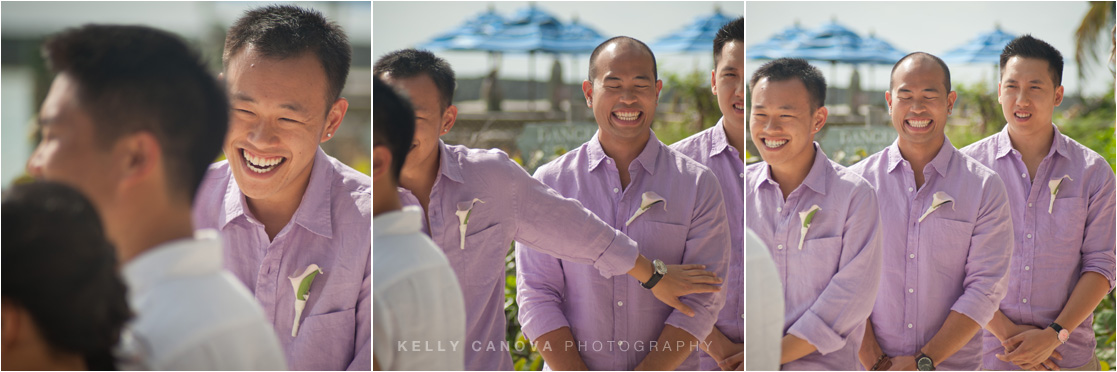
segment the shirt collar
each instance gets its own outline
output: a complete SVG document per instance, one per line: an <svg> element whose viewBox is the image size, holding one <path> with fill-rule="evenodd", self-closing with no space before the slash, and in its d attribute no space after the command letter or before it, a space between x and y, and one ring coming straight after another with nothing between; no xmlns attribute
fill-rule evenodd
<svg viewBox="0 0 1117 372"><path fill-rule="evenodd" d="M439 143L440 159L439 172L443 175L452 180L459 183L463 183L462 170L461 163L456 160L451 154L447 144L440 139Z"/></svg>
<svg viewBox="0 0 1117 372"><path fill-rule="evenodd" d="M221 240L216 230L210 229L196 230L193 237L169 241L151 248L124 264L122 268L122 276L129 288L129 297L134 304L136 299L142 297L154 286L162 282L188 276L196 276L221 272Z"/></svg>
<svg viewBox="0 0 1117 372"><path fill-rule="evenodd" d="M999 159L1009 154L1013 149L1008 132L1008 125L1006 124L1001 131L994 135L996 158ZM1053 131L1053 136L1052 145L1047 156L1057 153L1065 157L1067 156L1067 139L1062 135L1057 126L1052 123Z"/></svg>
<svg viewBox="0 0 1117 372"><path fill-rule="evenodd" d="M373 218L373 232L374 238L395 235L402 235L420 232L422 213L420 208L416 206L406 206L399 210L383 213Z"/></svg>
<svg viewBox="0 0 1117 372"><path fill-rule="evenodd" d="M710 151L710 156L711 158L724 152L730 152L732 155L737 156L731 152L736 149L729 145L723 121L725 117L721 117L711 132Z"/></svg>
<svg viewBox="0 0 1117 372"><path fill-rule="evenodd" d="M833 168L829 166L829 160L826 154L822 150L818 142L813 143L816 153L810 170L800 186L805 186L822 195L826 195L827 188L827 184L826 180L832 176ZM759 190L760 186L766 183L776 187L779 183L771 177L771 170L770 165L765 162L761 170L763 178L754 185L754 190Z"/></svg>
<svg viewBox="0 0 1117 372"><path fill-rule="evenodd" d="M292 221L314 233L332 239L332 181L335 177L335 171L328 156L319 146L316 151L308 184L295 213L292 217ZM224 218L220 223L222 229L229 223L242 216L249 217L251 214L247 207L246 198L237 185L235 177L230 174L223 203L225 211Z"/></svg>
<svg viewBox="0 0 1117 372"><path fill-rule="evenodd" d="M944 141L938 153L931 161L928 165L933 169L941 176L945 176L948 170L950 162L954 153L957 152L948 137L944 136ZM904 161L898 147L898 138L887 148L888 162L888 172L892 172Z"/></svg>
<svg viewBox="0 0 1117 372"><path fill-rule="evenodd" d="M659 141L654 132L649 129L650 134L648 141L643 149L633 162L640 165L645 171L652 175L655 174L656 163L660 149L664 145ZM608 157L601 146L599 139L600 130L598 130L587 144L588 167L588 171L594 170Z"/></svg>

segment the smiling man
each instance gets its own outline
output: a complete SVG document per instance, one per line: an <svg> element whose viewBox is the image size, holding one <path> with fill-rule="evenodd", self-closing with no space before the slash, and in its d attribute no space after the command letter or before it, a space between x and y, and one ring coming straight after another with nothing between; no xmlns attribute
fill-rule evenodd
<svg viewBox="0 0 1117 372"><path fill-rule="evenodd" d="M659 142L650 129L663 83L658 80L654 55L643 42L622 35L601 43L590 56L589 78L582 85L587 104L593 111L599 130L588 142L536 170L534 177L565 196L579 201L601 219L639 243L639 251L669 264L702 264L720 276L725 274L729 260L730 236L723 201L716 177L709 169ZM551 346L538 349L551 369L632 370L696 370L698 366L696 351L711 331L725 298L724 292L692 294L680 298L695 312L692 317L659 301L646 287L625 278L604 278L591 265L527 249L535 242L517 242L517 299L520 306L519 318L526 337ZM577 246L567 242L568 250Z"/></svg>
<svg viewBox="0 0 1117 372"><path fill-rule="evenodd" d="M718 321L706 340L710 342L700 355L700 367L704 370L718 370L718 362L743 353L744 317L744 271L744 203L743 199L744 179L744 74L744 21L741 17L724 25L716 34L713 44L715 67L710 76L711 88L723 116L715 126L675 143L670 147L710 168L716 175L725 201L731 239L730 260L725 284L726 302L718 316Z"/></svg>
<svg viewBox="0 0 1117 372"><path fill-rule="evenodd" d="M351 50L344 31L317 12L292 6L268 6L247 12L228 30L223 57L224 77L233 109L223 149L228 160L211 165L200 192L193 216L197 226L220 229L226 243L225 266L253 292L275 330L292 370L371 370L370 329L371 179L325 154L318 144L331 138L343 120L349 103L340 96L349 69Z"/></svg>
<svg viewBox="0 0 1117 372"><path fill-rule="evenodd" d="M826 83L820 71L803 60L783 58L762 65L751 77L752 104L750 132L763 160L746 168L746 198L750 201L746 210L748 226L768 248L783 284L784 314L780 361L783 370L857 370L857 355L865 324L878 288L881 263L881 236L876 195L863 178L829 159L813 138L826 124L828 110L824 106Z"/></svg>
<svg viewBox="0 0 1117 372"><path fill-rule="evenodd" d="M650 291L658 299L688 312L693 310L676 297L690 293L718 291L718 277L699 266L673 265L660 266L665 272L657 272L649 253L638 249L636 241L608 225L576 201L565 198L529 175L500 150L484 150L448 145L438 138L453 128L458 110L453 104L454 72L446 61L427 51L403 49L381 57L374 66L374 73L410 96L416 115L414 143L400 174L401 198L404 205L419 206L425 211L423 228L445 253L458 277L465 300L466 320L465 369L470 370L511 370L513 366L506 342L507 319L504 313L505 259L512 241L530 242L537 249L548 254L593 266L597 275L626 281L625 273L640 283L656 280Z"/></svg>
<svg viewBox="0 0 1117 372"><path fill-rule="evenodd" d="M1092 312L1114 285L1115 247L1115 200L1114 171L1100 155L1061 133L1052 122L1054 108L1062 102L1064 88L1061 84L1063 57L1053 46L1028 34L1011 41L1004 49L1000 59L1001 78L998 96L1007 124L1002 131L961 150L996 171L1006 186L1013 219L1015 248L1010 269L1008 292L992 319L985 327L983 369L999 370L1040 368L1070 370L1099 370L1099 363L1094 353L1096 342L1092 325Z"/></svg>
<svg viewBox="0 0 1117 372"><path fill-rule="evenodd" d="M849 168L874 185L881 210L884 254L879 293L867 326L859 357L864 367L871 370L890 366L902 370L975 370L981 366L981 344L979 331L992 317L1006 290L1006 275L1012 249L1012 223L1004 185L995 172L955 149L943 132L957 96L950 88L949 69L940 58L918 51L906 56L894 65L885 97L898 138L893 144Z"/></svg>

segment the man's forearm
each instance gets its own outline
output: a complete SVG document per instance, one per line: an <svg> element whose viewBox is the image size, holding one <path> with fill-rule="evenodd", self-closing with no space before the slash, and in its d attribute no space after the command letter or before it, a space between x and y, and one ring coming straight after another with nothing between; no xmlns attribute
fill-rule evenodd
<svg viewBox="0 0 1117 372"><path fill-rule="evenodd" d="M670 325L666 324L657 341L656 347L650 351L648 355L636 366L635 370L674 370L679 367L696 348L697 338L686 331Z"/></svg>
<svg viewBox="0 0 1117 372"><path fill-rule="evenodd" d="M864 335L861 346L858 352L859 361L862 363L863 367L867 370L871 369L876 362L884 353L875 335L875 332L871 320L866 320L866 325Z"/></svg>
<svg viewBox="0 0 1117 372"><path fill-rule="evenodd" d="M788 334L783 337L781 341L781 357L780 364L782 365L799 359L816 351L816 347L805 340L794 335Z"/></svg>
<svg viewBox="0 0 1117 372"><path fill-rule="evenodd" d="M699 344L699 347L709 355L719 360L725 359L728 356L726 352L727 346L733 343L715 326L714 326L704 342Z"/></svg>
<svg viewBox="0 0 1117 372"><path fill-rule="evenodd" d="M1010 327L1015 326L1015 322L1008 318L999 308L994 314L993 318L990 321L985 327L985 329L989 330L997 339L1002 341L1010 337L1009 332Z"/></svg>
<svg viewBox="0 0 1117 372"><path fill-rule="evenodd" d="M642 283L646 283L652 276L654 272L654 267L651 260L641 254L638 254L634 267L626 273Z"/></svg>
<svg viewBox="0 0 1117 372"><path fill-rule="evenodd" d="M932 359L937 366L950 357L959 350L981 330L981 326L976 322L967 316L952 310L937 333L931 339L920 351Z"/></svg>
<svg viewBox="0 0 1117 372"><path fill-rule="evenodd" d="M569 327L562 327L558 329L542 335L537 338L537 349L548 364L552 370L586 370L588 369L577 348L575 340Z"/></svg>
<svg viewBox="0 0 1117 372"><path fill-rule="evenodd" d="M1061 312L1054 321L1069 331L1073 331L1091 314L1109 291L1109 284L1107 279L1099 273L1090 271L1083 274L1075 286ZM1042 329L1048 325L1041 325Z"/></svg>

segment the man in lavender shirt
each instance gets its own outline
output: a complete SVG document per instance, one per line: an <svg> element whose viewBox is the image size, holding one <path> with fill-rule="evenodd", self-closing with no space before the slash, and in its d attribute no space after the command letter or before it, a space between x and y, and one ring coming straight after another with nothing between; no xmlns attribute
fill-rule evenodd
<svg viewBox="0 0 1117 372"><path fill-rule="evenodd" d="M545 254L593 266L597 275L623 281L646 282L654 275L653 261L640 253L634 240L608 225L576 201L565 198L529 175L500 150L483 150L447 145L438 138L449 131L455 123L457 108L453 105L454 75L449 63L426 51L404 49L382 56L374 66L374 75L408 94L416 113L415 143L407 158L400 176L400 195L404 205L420 206L424 209L423 229L445 253L457 275L466 303L465 369L470 370L511 370L513 366L509 350L517 345L506 343L507 322L504 312L505 259L513 240L527 242ZM666 266L666 274L653 291L656 298L691 315L695 311L676 297L690 293L717 291L719 279L700 265Z"/></svg>
<svg viewBox="0 0 1117 372"><path fill-rule="evenodd" d="M730 238L725 209L716 177L708 168L665 146L650 130L662 82L657 79L654 56L643 42L623 36L604 41L590 56L589 78L582 86L588 106L592 109L600 130L586 143L538 169L534 176L563 195L580 201L599 217L638 242L640 251L670 264L689 263L704 265L723 276L729 261ZM610 370L654 369L659 370L693 370L699 367L696 352L711 330L726 297L722 293L691 294L682 298L696 314L691 317L658 301L646 287L659 287L654 280L644 285L624 278L602 278L592 265L527 249L537 242L521 241L516 245L518 314L525 336L540 343L539 350L549 368L558 370L577 369ZM561 243L572 249L579 243L570 241Z"/></svg>
<svg viewBox="0 0 1117 372"><path fill-rule="evenodd" d="M348 108L348 101L340 96L349 69L351 49L343 30L316 11L290 6L268 6L249 11L232 26L227 35L223 57L224 77L231 102L231 118L223 149L227 160L212 164L198 193L193 218L198 227L219 229L226 244L224 265L251 290L276 332L292 370L371 370L370 256L371 252L371 179L325 154L317 144L329 140L338 128ZM309 281L309 295L295 295L299 287ZM312 272L319 273L311 279L299 280Z"/></svg>
<svg viewBox="0 0 1117 372"><path fill-rule="evenodd" d="M1094 353L1096 345L1092 324L1092 312L1114 285L1115 216L1114 171L1100 155L1059 132L1052 122L1054 108L1061 103L1064 89L1061 85L1063 58L1053 46L1026 34L1015 39L1005 47L1000 59L1001 78L998 95L1007 124L1002 131L961 150L996 171L1005 184L1012 213L1015 245L1007 294L984 332L983 368L997 370L1040 368L1070 370L1098 370L1099 364Z"/></svg>
<svg viewBox="0 0 1117 372"><path fill-rule="evenodd" d="M744 112L743 108L744 92L744 21L741 17L724 25L715 36L714 43L715 68L711 73L711 86L723 116L715 126L675 143L670 147L710 168L716 174L725 201L731 239L730 259L725 286L726 302L718 316L718 321L702 345L707 346L699 356L701 370L718 370L718 363L743 352L744 314L744 268L744 204L743 200L744 178Z"/></svg>
<svg viewBox="0 0 1117 372"><path fill-rule="evenodd" d="M854 370L858 368L857 353L878 287L881 267L881 235L876 196L868 183L855 173L828 159L813 138L826 123L828 111L824 106L826 83L820 71L803 60L783 58L762 65L750 78L752 97L751 135L764 161L746 167L746 196L749 201L746 211L748 226L764 242L776 264L784 290L784 316L780 362L783 370Z"/></svg>
<svg viewBox="0 0 1117 372"><path fill-rule="evenodd" d="M884 251L879 293L867 326L859 357L865 369L884 369L889 365L898 370L977 369L981 366L980 329L991 319L1006 291L1006 275L1012 248L1012 223L1004 185L992 170L956 150L943 132L957 95L950 88L949 69L942 60L929 54L917 52L905 56L894 66L885 97L898 138L893 144L850 167L875 187L881 211L881 225Z"/></svg>

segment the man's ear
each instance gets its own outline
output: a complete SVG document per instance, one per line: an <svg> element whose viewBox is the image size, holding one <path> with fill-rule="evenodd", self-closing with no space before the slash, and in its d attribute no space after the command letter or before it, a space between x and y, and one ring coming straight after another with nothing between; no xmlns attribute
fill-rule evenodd
<svg viewBox="0 0 1117 372"><path fill-rule="evenodd" d="M116 142L114 149L115 160L117 158L120 174L120 186L135 186L144 182L149 177L157 171L157 167L162 163L162 156L161 145L153 133L146 131L141 131L123 136Z"/></svg>
<svg viewBox="0 0 1117 372"><path fill-rule="evenodd" d="M662 80L656 80L655 86L656 88L656 95L657 103L662 89L663 83L662 85Z"/></svg>
<svg viewBox="0 0 1117 372"><path fill-rule="evenodd" d="M456 118L458 111L457 107L454 105L449 105L443 113L441 119L439 136L447 134L452 128L456 123Z"/></svg>
<svg viewBox="0 0 1117 372"><path fill-rule="evenodd" d="M958 97L956 91L950 91L947 96L948 102L948 114L949 116L952 112L953 108Z"/></svg>
<svg viewBox="0 0 1117 372"><path fill-rule="evenodd" d="M348 102L346 98L338 98L332 105L327 115L326 124L320 139L320 143L328 141L337 131L347 112Z"/></svg>
<svg viewBox="0 0 1117 372"><path fill-rule="evenodd" d="M1064 87L1061 85L1055 89L1055 100L1054 105L1056 106L1060 106L1062 101L1063 101L1064 95Z"/></svg>
<svg viewBox="0 0 1117 372"><path fill-rule="evenodd" d="M386 146L374 146L373 151L372 174L373 180L375 183L379 179L388 175L391 169L392 157L391 150Z"/></svg>
<svg viewBox="0 0 1117 372"><path fill-rule="evenodd" d="M887 108L889 113L891 113L892 107L892 98L890 90L888 90L884 92Z"/></svg>
<svg viewBox="0 0 1117 372"><path fill-rule="evenodd" d="M13 303L7 300L3 300L0 304L0 349L5 350L9 350L16 344L20 337L20 333L24 331L21 323L23 319L20 308Z"/></svg>
<svg viewBox="0 0 1117 372"><path fill-rule="evenodd" d="M716 69L712 70L711 69L710 79L711 89L712 93L716 96L717 95L716 74Z"/></svg>
<svg viewBox="0 0 1117 372"><path fill-rule="evenodd" d="M812 134L816 134L826 125L827 121L828 113L828 109L824 106L818 108L815 112L812 119L812 126L811 130Z"/></svg>
<svg viewBox="0 0 1117 372"><path fill-rule="evenodd" d="M585 80L582 84L582 91L583 91L587 107L593 108L592 107L593 84L590 80Z"/></svg>

